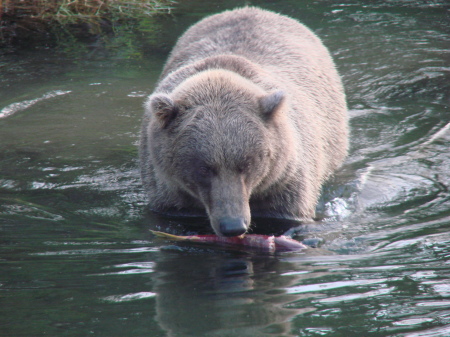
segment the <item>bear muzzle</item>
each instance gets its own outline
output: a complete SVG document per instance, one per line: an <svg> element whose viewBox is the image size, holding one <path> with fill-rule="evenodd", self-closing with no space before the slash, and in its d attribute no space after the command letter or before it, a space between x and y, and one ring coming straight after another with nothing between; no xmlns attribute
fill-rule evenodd
<svg viewBox="0 0 450 337"><path fill-rule="evenodd" d="M240 236L240 235L244 234L247 230L247 226L246 221L244 218L236 217L224 217L220 219L219 220L219 228L220 234L226 237Z"/></svg>
<svg viewBox="0 0 450 337"><path fill-rule="evenodd" d="M248 229L251 219L248 188L246 185L242 175L222 170L221 174L215 176L211 181L210 189L205 193L205 197L201 198L209 217L212 228L217 235L228 237L239 236L245 233Z"/></svg>

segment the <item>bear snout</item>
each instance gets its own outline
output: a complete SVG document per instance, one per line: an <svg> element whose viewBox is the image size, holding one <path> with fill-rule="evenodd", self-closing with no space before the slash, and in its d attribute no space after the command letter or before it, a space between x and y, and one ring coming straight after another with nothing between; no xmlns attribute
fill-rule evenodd
<svg viewBox="0 0 450 337"><path fill-rule="evenodd" d="M219 219L219 230L222 235L226 237L240 236L246 232L247 228L244 218L239 218L226 217Z"/></svg>
<svg viewBox="0 0 450 337"><path fill-rule="evenodd" d="M222 170L219 174L211 180L211 185L209 191L205 191L202 201L207 211L212 228L217 235L229 237L242 235L246 232L249 226L251 219L249 200L249 188L246 186L243 175L232 172L228 170Z"/></svg>

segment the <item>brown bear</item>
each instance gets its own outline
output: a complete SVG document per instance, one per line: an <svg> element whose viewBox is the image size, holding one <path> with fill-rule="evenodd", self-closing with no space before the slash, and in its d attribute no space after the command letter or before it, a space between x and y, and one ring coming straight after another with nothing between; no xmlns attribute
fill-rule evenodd
<svg viewBox="0 0 450 337"><path fill-rule="evenodd" d="M348 117L343 86L329 53L318 37L302 24L288 17L256 8L246 7L211 16L192 26L177 42L164 68L156 89L146 102L140 144L140 155L142 179L150 201L150 208L156 212L181 215L206 213L216 234L226 236L239 236L248 230L252 215L303 220L310 220L314 215L322 184L342 163L347 153L348 143Z"/></svg>

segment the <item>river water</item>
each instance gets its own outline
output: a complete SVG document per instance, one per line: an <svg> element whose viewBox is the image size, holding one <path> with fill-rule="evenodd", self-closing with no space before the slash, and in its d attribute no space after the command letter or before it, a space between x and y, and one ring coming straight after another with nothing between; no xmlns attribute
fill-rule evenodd
<svg viewBox="0 0 450 337"><path fill-rule="evenodd" d="M202 219L188 224L182 219L164 219L148 213L138 171L137 146L143 99L151 92L167 54L150 50L143 60L124 60L93 57L65 58L47 49L3 53L0 59L0 336L400 336L415 337L450 336L450 108L450 7L443 1L324 1L250 1L254 4L295 17L311 27L324 41L333 54L346 87L351 118L351 153L341 172L326 186L317 212L321 219L313 226L299 226L288 230L288 234L313 246L304 252L267 254L246 250L233 250L177 245L153 238L148 229L202 232ZM198 1L180 2L171 17L162 20L165 43L170 47L181 32L207 14L242 5L245 1Z"/></svg>

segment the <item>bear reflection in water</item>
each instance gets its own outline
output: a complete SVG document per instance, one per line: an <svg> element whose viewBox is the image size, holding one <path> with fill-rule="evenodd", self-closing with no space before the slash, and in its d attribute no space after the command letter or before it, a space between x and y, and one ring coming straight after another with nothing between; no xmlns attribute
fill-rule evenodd
<svg viewBox="0 0 450 337"><path fill-rule="evenodd" d="M187 255L183 252L167 251L162 254L156 266L154 276L156 299L156 320L168 336L291 336L293 318L301 314L315 310L314 306L296 305L296 301L311 297L311 294L290 294L285 290L304 279L310 277L306 266L301 267L302 271L295 275L280 275L286 264L274 259L259 255L243 255L238 253L212 254L198 249Z"/></svg>
<svg viewBox="0 0 450 337"><path fill-rule="evenodd" d="M215 233L222 236L237 236L247 232L252 216L281 218L308 221L313 219L322 184L342 163L347 153L348 143L348 118L344 92L341 81L329 53L318 38L307 28L293 19L264 10L247 7L211 16L194 25L178 40L164 68L154 93L147 100L140 141L141 173L151 209L159 213L174 214L206 214Z"/></svg>

